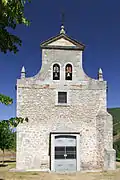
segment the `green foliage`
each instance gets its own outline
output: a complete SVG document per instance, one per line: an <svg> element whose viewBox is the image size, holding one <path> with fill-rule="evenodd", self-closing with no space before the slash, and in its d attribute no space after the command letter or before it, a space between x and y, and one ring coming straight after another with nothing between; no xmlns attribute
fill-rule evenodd
<svg viewBox="0 0 120 180"><path fill-rule="evenodd" d="M11 135L12 140L10 149L16 151L16 132L14 130Z"/></svg>
<svg viewBox="0 0 120 180"><path fill-rule="evenodd" d="M108 111L112 116L113 118L113 129L114 141L114 145L113 143L114 148L116 151L116 157L119 158L120 158L120 141L119 136L120 138L119 134L120 136L120 108L109 108Z"/></svg>
<svg viewBox="0 0 120 180"><path fill-rule="evenodd" d="M120 123L120 108L108 108L108 112L113 116L113 124Z"/></svg>
<svg viewBox="0 0 120 180"><path fill-rule="evenodd" d="M18 23L19 24L23 24L27 26L31 23L25 18L24 13L24 8L25 4L30 2L30 0L1 0L0 3L0 51L6 53L8 51L13 51L15 54L18 50L18 47L16 46L21 46L22 41L18 37L14 35L9 32L9 28L15 29Z"/></svg>
<svg viewBox="0 0 120 180"><path fill-rule="evenodd" d="M15 118L11 118L10 120L6 120L0 121L0 148L3 152L3 164L4 162L4 150L6 149L10 150L11 149L16 150L16 132L13 131L13 128L17 127L19 123L23 123L24 121L28 122L28 118L22 119L24 118L19 117L19 118L17 117Z"/></svg>
<svg viewBox="0 0 120 180"><path fill-rule="evenodd" d="M28 122L28 118L26 117L25 119L21 117L14 117L16 118L12 118L8 120L8 122L10 126L10 127L14 128L18 126L19 123L23 123L24 121Z"/></svg>
<svg viewBox="0 0 120 180"><path fill-rule="evenodd" d="M114 136L119 134L120 132L120 108L109 108L108 111L112 116L113 118L113 134Z"/></svg>
<svg viewBox="0 0 120 180"><path fill-rule="evenodd" d="M0 51L6 53L7 53L7 50L12 51L15 53L18 51L17 45L21 46L22 41L16 36L11 34L12 33L10 33L4 28L5 29L1 28L0 29Z"/></svg>
<svg viewBox="0 0 120 180"><path fill-rule="evenodd" d="M117 141L113 143L115 144L113 146L116 151L116 157L119 158L120 158L120 140Z"/></svg>
<svg viewBox="0 0 120 180"><path fill-rule="evenodd" d="M0 148L1 150L8 149L10 148L11 144L11 139L12 141L11 136L11 132L12 134L10 127L9 128L9 123L7 121L3 120L4 121L0 121Z"/></svg>
<svg viewBox="0 0 120 180"><path fill-rule="evenodd" d="M13 102L13 100L9 97L2 94L0 94L0 102L6 105L12 104Z"/></svg>
<svg viewBox="0 0 120 180"><path fill-rule="evenodd" d="M3 165L4 163L4 150L6 149L10 149L13 141L12 142L13 139L12 132L9 126L9 123L7 121L3 120L4 121L0 121L0 148L3 152Z"/></svg>
<svg viewBox="0 0 120 180"><path fill-rule="evenodd" d="M1 0L0 3L0 51L6 53L8 52L6 51L13 51L15 54L18 50L18 46L21 46L22 41L18 37L14 35L9 32L10 28L14 30L18 24L23 24L27 26L31 23L25 18L24 13L24 8L25 4L31 2L30 0ZM17 118L11 118L10 120L6 121L5 120L0 122L0 149L2 149L3 151L3 155L4 157L4 149L16 148L15 147L16 137L16 133L14 133L11 131L11 127L18 127L16 126L20 123L23 123L24 119L27 123L28 122L28 118L24 118L26 119L15 117ZM6 105L12 104L13 102L13 100L9 97L2 94L0 94L0 102ZM14 142L13 144L11 143Z"/></svg>
<svg viewBox="0 0 120 180"><path fill-rule="evenodd" d="M0 148L3 152L3 163L4 161L4 150L7 149L14 149L15 151L16 147L16 133L11 131L13 130L12 129L18 126L19 123L23 123L24 121L28 122L28 118L25 118L25 119L21 117L17 117L13 118L10 118L12 119L0 121ZM0 94L0 102L5 104L6 105L12 104L13 100L10 97Z"/></svg>

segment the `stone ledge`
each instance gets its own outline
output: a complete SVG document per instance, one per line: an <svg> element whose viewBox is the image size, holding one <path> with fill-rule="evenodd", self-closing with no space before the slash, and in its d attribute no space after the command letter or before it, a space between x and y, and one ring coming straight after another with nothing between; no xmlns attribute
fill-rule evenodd
<svg viewBox="0 0 120 180"><path fill-rule="evenodd" d="M50 172L50 170L48 169L25 169L27 170L23 169L19 169L13 168L8 170L11 172Z"/></svg>

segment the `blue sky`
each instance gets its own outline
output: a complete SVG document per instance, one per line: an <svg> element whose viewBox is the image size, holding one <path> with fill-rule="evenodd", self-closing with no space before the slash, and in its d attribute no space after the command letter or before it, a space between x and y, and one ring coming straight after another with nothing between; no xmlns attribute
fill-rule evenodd
<svg viewBox="0 0 120 180"><path fill-rule="evenodd" d="M12 53L8 53L6 54L0 53L0 93L6 94L14 99L13 105L8 106L0 105L0 119L7 119L15 116L16 106L16 93L15 89L16 79L20 77L20 72L23 65L25 66L28 77L36 74L39 70L41 66L41 58L40 43L48 39L49 38L58 34L60 30L61 20L60 14L63 9L65 13L65 28L68 35L77 40L84 43L86 46L83 57L84 69L89 76L93 78L97 78L97 73L100 66L103 69L104 79L108 81L108 107L120 107L120 0L111 1L113 0L73 0L59 0L50 0L39 1L32 0L32 3L25 7L25 14L27 18L31 21L30 27L26 27L20 24L13 33L17 35L21 38L23 42L22 47L19 48L20 51L15 55Z"/></svg>

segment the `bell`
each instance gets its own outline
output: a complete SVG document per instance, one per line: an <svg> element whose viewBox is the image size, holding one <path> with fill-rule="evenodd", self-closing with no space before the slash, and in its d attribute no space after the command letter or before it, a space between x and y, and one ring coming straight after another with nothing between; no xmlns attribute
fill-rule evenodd
<svg viewBox="0 0 120 180"><path fill-rule="evenodd" d="M58 77L58 75L59 74L55 73L55 77Z"/></svg>
<svg viewBox="0 0 120 180"><path fill-rule="evenodd" d="M68 77L70 77L70 73L68 71L67 76Z"/></svg>

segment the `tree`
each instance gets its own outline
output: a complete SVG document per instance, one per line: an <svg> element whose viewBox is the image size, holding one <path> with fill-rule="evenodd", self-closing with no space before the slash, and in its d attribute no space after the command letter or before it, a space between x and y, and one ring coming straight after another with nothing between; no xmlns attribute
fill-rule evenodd
<svg viewBox="0 0 120 180"><path fill-rule="evenodd" d="M11 51L15 53L18 51L18 46L21 46L22 42L20 38L14 35L9 32L10 28L15 29L18 24L23 24L27 26L31 23L25 18L24 13L24 8L25 4L31 2L31 0L0 0L0 51L6 53L8 52L6 51ZM7 105L12 104L12 99L7 96L0 94L0 102L5 104Z"/></svg>
<svg viewBox="0 0 120 180"><path fill-rule="evenodd" d="M6 149L10 149L12 140L12 133L9 127L9 125L7 121L1 121L0 124L0 148L3 152L3 161L2 161L4 165L4 150Z"/></svg>
<svg viewBox="0 0 120 180"><path fill-rule="evenodd" d="M11 148L9 148L15 152L16 150L16 131L13 131L12 133L12 137Z"/></svg>
<svg viewBox="0 0 120 180"><path fill-rule="evenodd" d="M22 42L20 38L10 33L10 28L14 30L18 24L23 24L27 26L31 23L25 18L24 13L24 8L25 4L30 2L30 0L0 0L0 51L6 53L8 51L16 53L18 50L18 46L21 46ZM18 117L14 118L9 119L11 120L5 121L5 120L0 122L0 149L2 149L3 153L3 164L4 162L4 150L10 148L14 137L11 130L11 127L18 127L16 126L20 123L23 123L24 119L26 121L28 121L28 118L22 119L24 118ZM0 94L0 103L2 103L6 105L12 104L13 102L13 100L9 97L2 94Z"/></svg>
<svg viewBox="0 0 120 180"><path fill-rule="evenodd" d="M18 51L18 47L16 46L21 46L22 42L19 37L16 36L10 33L9 30L10 28L15 29L18 24L23 24L27 26L31 23L25 18L24 13L24 8L25 4L30 2L30 0L1 0L0 3L0 51L6 53L7 51L11 51L15 53Z"/></svg>
<svg viewBox="0 0 120 180"><path fill-rule="evenodd" d="M10 149L14 149L15 151L16 147L16 132L13 131L13 128L18 126L19 123L23 123L23 121L24 121L28 122L28 118L23 119L23 118L20 117L20 118L15 117L17 118L12 118L8 120L6 120L0 121L0 148L3 152L3 166L4 164L4 153L5 149L10 150Z"/></svg>
<svg viewBox="0 0 120 180"><path fill-rule="evenodd" d="M116 140L118 141L114 142L113 146L116 151L116 158L120 160L120 140Z"/></svg>

